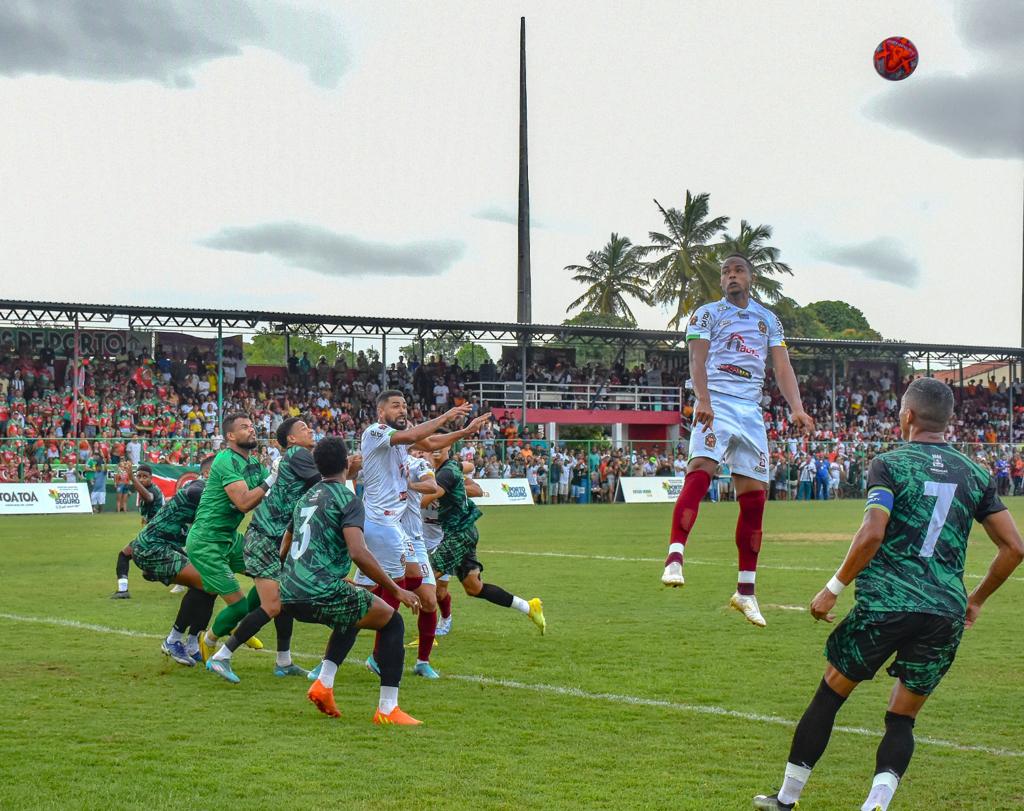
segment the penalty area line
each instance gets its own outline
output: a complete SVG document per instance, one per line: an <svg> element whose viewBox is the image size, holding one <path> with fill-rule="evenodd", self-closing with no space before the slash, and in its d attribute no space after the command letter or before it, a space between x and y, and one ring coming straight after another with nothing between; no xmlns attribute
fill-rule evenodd
<svg viewBox="0 0 1024 811"><path fill-rule="evenodd" d="M518 690L599 702L642 707L651 707L695 714L717 716L792 728L796 726L796 721L778 716L734 710L714 705L693 704L622 694L590 692L579 688L494 678L480 675L448 674L447 679L489 687ZM164 639L163 635L127 629L122 629L57 617L34 616L0 612L0 619L12 621L70 628L104 634L149 639ZM961 752L973 752L1008 758L1024 758L1024 751L1020 751L980 745L971 745L925 736L916 736L916 742ZM859 736L876 738L881 734L879 730L837 725L835 731ZM305 658L319 658L319 655L294 652L294 656Z"/></svg>
<svg viewBox="0 0 1024 811"><path fill-rule="evenodd" d="M496 549L479 550L486 554L575 559L619 562L664 563L664 558L602 555L548 551L531 551ZM834 573L834 570L822 567L794 566L778 564L758 564L758 570L765 570ZM735 568L735 562L700 560L685 558L685 564L693 565L725 566ZM981 580L985 575L964 573L964 579ZM1011 577L1007 580L1019 582L1024 582L1024 577Z"/></svg>

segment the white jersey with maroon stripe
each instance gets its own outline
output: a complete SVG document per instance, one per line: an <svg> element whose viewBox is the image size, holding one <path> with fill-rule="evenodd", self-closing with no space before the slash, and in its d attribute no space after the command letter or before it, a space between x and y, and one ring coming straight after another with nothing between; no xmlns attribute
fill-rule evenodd
<svg viewBox="0 0 1024 811"><path fill-rule="evenodd" d="M406 445L391 445L390 438L397 430L381 422L367 427L361 438L362 470L364 490L362 498L367 520L378 524L399 525L407 503L407 470L408 450Z"/></svg>

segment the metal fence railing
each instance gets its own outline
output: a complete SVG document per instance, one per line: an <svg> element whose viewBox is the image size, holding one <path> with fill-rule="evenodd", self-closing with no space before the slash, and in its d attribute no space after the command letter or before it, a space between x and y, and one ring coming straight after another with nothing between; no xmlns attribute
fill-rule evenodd
<svg viewBox="0 0 1024 811"><path fill-rule="evenodd" d="M587 384L531 383L527 382L525 392L527 409L578 409L680 411L684 400L683 390L678 387ZM481 402L486 402L492 406L521 407L524 393L522 382L495 381L467 383L464 388L468 393L477 395Z"/></svg>

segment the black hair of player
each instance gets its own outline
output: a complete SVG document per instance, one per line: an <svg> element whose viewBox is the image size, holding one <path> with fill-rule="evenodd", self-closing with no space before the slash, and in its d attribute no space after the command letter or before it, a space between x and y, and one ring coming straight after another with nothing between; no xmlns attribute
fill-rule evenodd
<svg viewBox="0 0 1024 811"><path fill-rule="evenodd" d="M226 439L228 432L233 431L235 422L242 419L250 419L250 417L247 413L241 412L234 412L225 416L223 423L223 434Z"/></svg>
<svg viewBox="0 0 1024 811"><path fill-rule="evenodd" d="M949 386L936 378L922 377L914 380L907 388L903 396L903 407L915 412L917 426L922 430L940 433L944 432L954 413L954 396Z"/></svg>
<svg viewBox="0 0 1024 811"><path fill-rule="evenodd" d="M278 428L276 432L276 439L281 449L286 450L288 446L288 437L296 423L302 421L302 417L291 417L284 420Z"/></svg>
<svg viewBox="0 0 1024 811"><path fill-rule="evenodd" d="M398 390L393 389L382 391L378 396L376 401L377 407L384 405L387 401L393 397L405 397L404 392Z"/></svg>
<svg viewBox="0 0 1024 811"><path fill-rule="evenodd" d="M345 441L339 437L328 436L320 440L315 447L313 453L314 460L318 470L324 478L334 477L348 468L348 451Z"/></svg>
<svg viewBox="0 0 1024 811"><path fill-rule="evenodd" d="M723 258L721 265L724 266L729 259L734 258L738 258L742 259L752 277L755 272L754 267L748 257L740 253L736 252L737 253L732 253Z"/></svg>
<svg viewBox="0 0 1024 811"><path fill-rule="evenodd" d="M153 472L152 467L146 464L140 464L137 469L137 472L144 472L152 475Z"/></svg>
<svg viewBox="0 0 1024 811"><path fill-rule="evenodd" d="M215 458L215 454L209 454L202 459L199 466L201 472L208 469L212 464Z"/></svg>

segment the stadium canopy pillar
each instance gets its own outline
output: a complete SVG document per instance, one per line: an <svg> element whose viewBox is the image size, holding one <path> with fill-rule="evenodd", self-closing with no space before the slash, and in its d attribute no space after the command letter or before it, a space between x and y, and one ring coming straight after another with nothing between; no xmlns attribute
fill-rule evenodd
<svg viewBox="0 0 1024 811"><path fill-rule="evenodd" d="M958 359L959 373L959 385L958 404L963 405L964 386L963 365L962 358Z"/></svg>
<svg viewBox="0 0 1024 811"><path fill-rule="evenodd" d="M284 366L287 370L290 356L290 331L286 325L284 331Z"/></svg>
<svg viewBox="0 0 1024 811"><path fill-rule="evenodd" d="M612 443L613 449L622 448L624 443L623 430L623 423L614 423L612 426Z"/></svg>
<svg viewBox="0 0 1024 811"><path fill-rule="evenodd" d="M1014 441L1014 379L1016 364L1012 358L1009 364L1007 393L1008 395L1009 441L1012 447Z"/></svg>
<svg viewBox="0 0 1024 811"><path fill-rule="evenodd" d="M551 444L552 450L554 450L554 443L556 443L558 439L557 423L553 422L549 422L545 424L545 433L546 437Z"/></svg>
<svg viewBox="0 0 1024 811"><path fill-rule="evenodd" d="M831 411L831 427L833 440L836 436L836 359L834 353L831 358L831 401L830 405Z"/></svg>
<svg viewBox="0 0 1024 811"><path fill-rule="evenodd" d="M527 389L528 347L528 334L524 332L520 336L521 346L521 352L520 369L522 385L521 408L521 430L525 430L527 426Z"/></svg>
<svg viewBox="0 0 1024 811"><path fill-rule="evenodd" d="M673 424L668 426L667 435L667 441L669 445L674 446L679 442L680 436L680 424Z"/></svg>
<svg viewBox="0 0 1024 811"><path fill-rule="evenodd" d="M73 353L73 393L72 416L71 433L73 438L78 438L78 428L79 418L78 413L80 368L80 328L78 315L76 314L74 322Z"/></svg>
<svg viewBox="0 0 1024 811"><path fill-rule="evenodd" d="M223 322L218 319L217 326L217 406L218 432L222 434L223 428Z"/></svg>
<svg viewBox="0 0 1024 811"><path fill-rule="evenodd" d="M386 335L382 334L381 339L381 389L384 390L388 388L387 358Z"/></svg>

